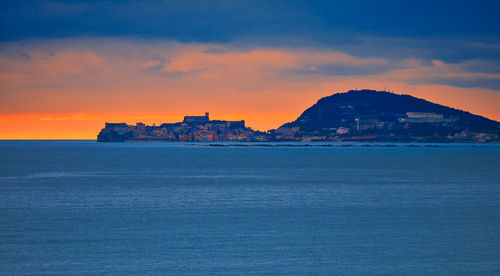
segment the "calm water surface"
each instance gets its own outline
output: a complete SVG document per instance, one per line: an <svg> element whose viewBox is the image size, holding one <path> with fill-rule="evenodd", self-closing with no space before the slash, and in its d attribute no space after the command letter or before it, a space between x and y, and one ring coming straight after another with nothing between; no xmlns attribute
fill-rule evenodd
<svg viewBox="0 0 500 276"><path fill-rule="evenodd" d="M0 141L0 274L9 275L41 274L119 275L128 274L232 274L429 275L500 275L500 145L444 145L440 147L303 147L299 148L227 147L218 148L166 143L98 143L91 141Z"/></svg>

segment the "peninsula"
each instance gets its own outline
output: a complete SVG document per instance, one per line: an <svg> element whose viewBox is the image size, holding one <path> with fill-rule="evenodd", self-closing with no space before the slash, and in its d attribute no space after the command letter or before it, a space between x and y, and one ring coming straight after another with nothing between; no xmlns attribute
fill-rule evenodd
<svg viewBox="0 0 500 276"><path fill-rule="evenodd" d="M302 113L295 121L284 124L280 127L266 132L255 131L245 125L245 121L210 120L208 112L203 116L185 116L182 122L150 126L140 123L133 125L122 123L107 123L96 138L98 142L149 141L174 141L197 142L237 141L252 142L279 141L294 141L303 142L320 141L341 142L345 141L382 142L489 142L500 141L500 123L468 112L448 107L410 96L381 91L367 90L352 90L347 92L334 94L323 98Z"/></svg>
<svg viewBox="0 0 500 276"><path fill-rule="evenodd" d="M208 111L204 116L185 116L183 122L171 123L165 123L158 126L149 126L139 122L135 125L129 125L125 123L106 123L105 128L101 130L96 141L103 142L143 141L174 141L197 142L230 141L268 141L268 133L255 131L245 126L245 120L238 121L210 120Z"/></svg>

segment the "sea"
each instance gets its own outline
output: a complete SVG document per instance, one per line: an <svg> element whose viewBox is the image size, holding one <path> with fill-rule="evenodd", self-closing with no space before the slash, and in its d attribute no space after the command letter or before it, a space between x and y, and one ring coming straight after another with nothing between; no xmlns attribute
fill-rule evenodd
<svg viewBox="0 0 500 276"><path fill-rule="evenodd" d="M500 144L494 144L282 144L223 144L217 145L181 143L98 143L94 141L0 141L0 275L368 275L500 275Z"/></svg>

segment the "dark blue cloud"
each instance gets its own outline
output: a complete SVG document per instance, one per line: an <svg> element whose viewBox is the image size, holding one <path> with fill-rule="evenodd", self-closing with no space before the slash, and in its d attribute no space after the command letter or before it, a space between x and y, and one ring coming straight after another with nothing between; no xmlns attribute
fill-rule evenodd
<svg viewBox="0 0 500 276"><path fill-rule="evenodd" d="M489 58L500 58L500 18L497 14L500 9L500 1L423 0L391 1L386 0L314 1L288 0L262 1L207 0L143 1L87 1L5 0L0 3L0 41L91 36L96 37L104 36L149 38L189 42L200 42L231 43L243 41L251 45L280 46L311 46L333 48L358 56L406 57L411 56L457 62L466 59Z"/></svg>
<svg viewBox="0 0 500 276"><path fill-rule="evenodd" d="M410 80L409 83L414 84L418 84L431 85L435 84L451 86L465 88L483 88L495 90L500 90L500 79L496 77L480 76L472 76L470 77L442 77L418 78Z"/></svg>
<svg viewBox="0 0 500 276"><path fill-rule="evenodd" d="M457 36L500 35L500 20L497 13L500 8L500 1L431 1L425 0L411 1L369 1L365 0L337 1L235 1L229 0L207 1L202 0L190 1L28 1L1 1L1 30L0 37L3 41L39 37L60 37L90 35L103 36L131 36L150 37L192 41L215 41L222 42L245 36L296 36L319 41L336 40L328 35L334 33L351 32L368 35L397 36L426 38L436 36Z"/></svg>
<svg viewBox="0 0 500 276"><path fill-rule="evenodd" d="M336 76L358 76L377 75L394 69L398 69L400 66L393 64L387 64L385 65L373 64L355 65L347 64L326 64L322 65L318 65L314 70L309 69L289 70L282 73L288 73L304 75Z"/></svg>

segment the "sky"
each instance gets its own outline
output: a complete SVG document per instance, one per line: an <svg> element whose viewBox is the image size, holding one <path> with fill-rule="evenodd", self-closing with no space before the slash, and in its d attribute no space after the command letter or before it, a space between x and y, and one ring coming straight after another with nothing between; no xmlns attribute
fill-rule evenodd
<svg viewBox="0 0 500 276"><path fill-rule="evenodd" d="M500 7L499 1L366 1L139 1L15 1L5 0L0 2L0 139L94 139L105 122L143 122L148 124L181 121L184 115L201 115L209 111L212 119L245 120L248 126L260 130L272 129L296 118L306 109L322 97L354 89L388 90L400 94L408 94L441 104L454 107L500 121L500 18L497 14Z"/></svg>

